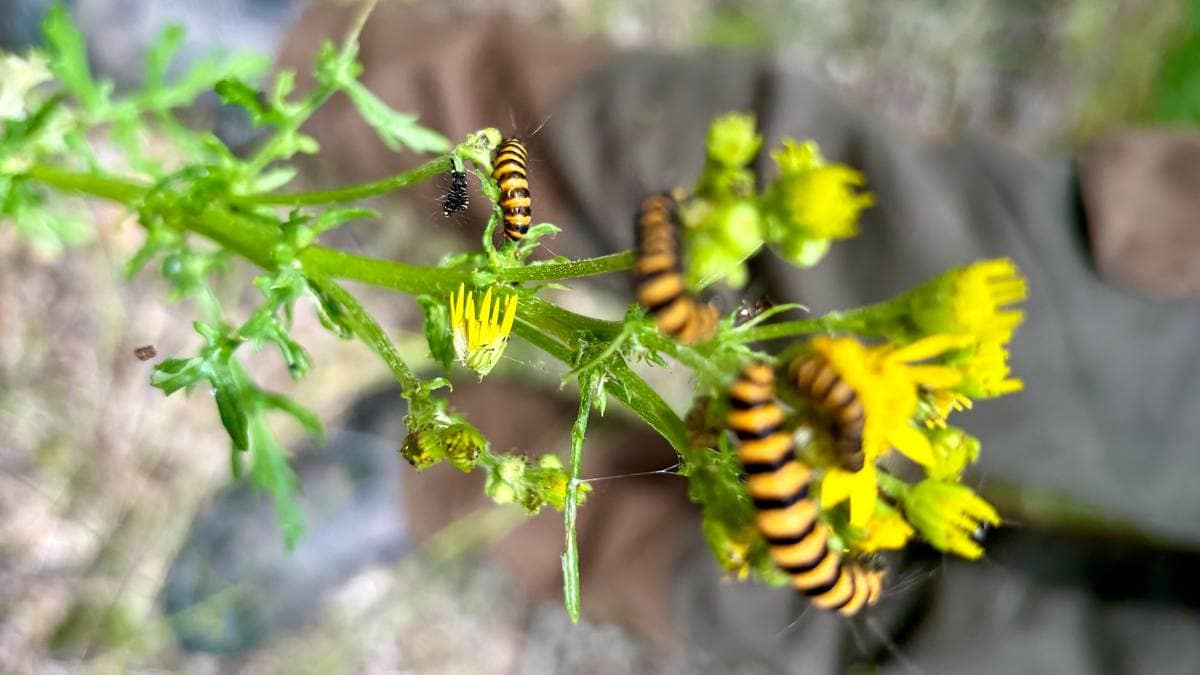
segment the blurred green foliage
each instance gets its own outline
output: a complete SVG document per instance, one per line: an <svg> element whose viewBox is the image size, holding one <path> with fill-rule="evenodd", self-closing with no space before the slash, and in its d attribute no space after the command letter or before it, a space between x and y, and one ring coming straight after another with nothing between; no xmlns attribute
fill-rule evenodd
<svg viewBox="0 0 1200 675"><path fill-rule="evenodd" d="M1173 41L1166 48L1153 83L1147 108L1147 119L1162 123L1183 123L1191 125L1200 124L1200 0L1190 0Z"/></svg>

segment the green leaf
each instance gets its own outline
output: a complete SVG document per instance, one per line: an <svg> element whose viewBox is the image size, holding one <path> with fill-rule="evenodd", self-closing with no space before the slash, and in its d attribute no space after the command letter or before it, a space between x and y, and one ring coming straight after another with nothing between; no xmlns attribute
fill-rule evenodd
<svg viewBox="0 0 1200 675"><path fill-rule="evenodd" d="M168 68L182 44L185 36L185 28L179 24L171 24L164 28L157 38L149 47L145 56L145 85L147 90L160 88L164 86Z"/></svg>
<svg viewBox="0 0 1200 675"><path fill-rule="evenodd" d="M202 356L187 358L171 358L163 361L155 366L150 379L151 385L164 391L164 394L169 395L181 389L189 388L195 385L199 380L207 378L207 356Z"/></svg>
<svg viewBox="0 0 1200 675"><path fill-rule="evenodd" d="M291 167L282 167L269 170L254 178L251 188L252 193L261 193L270 192L290 182L298 173L298 169Z"/></svg>
<svg viewBox="0 0 1200 675"><path fill-rule="evenodd" d="M417 115L400 113L388 106L357 80L347 80L340 83L340 88L352 101L365 121L373 128L382 142L392 151L399 151L403 145L417 152L432 153L444 153L449 151L452 145L446 137L417 123Z"/></svg>
<svg viewBox="0 0 1200 675"><path fill-rule="evenodd" d="M283 534L285 544L290 551L304 533L303 519L298 506L293 498L293 493L300 487L298 478L287 462L285 450L279 445L262 415L256 413L250 423L252 443L251 459L252 463L251 474L254 483L271 494Z"/></svg>
<svg viewBox="0 0 1200 675"><path fill-rule="evenodd" d="M91 77L91 68L88 63L88 51L82 34L71 21L71 17L64 6L55 4L50 7L42 21L42 33L46 38L50 60L50 68L72 94L76 95L85 110L95 115L108 103L108 92L113 88L109 83L97 84Z"/></svg>
<svg viewBox="0 0 1200 675"><path fill-rule="evenodd" d="M431 356L448 372L451 368L455 355L452 332L450 324L449 308L446 303L431 296L423 295L416 299L421 306L425 314L424 331L429 347Z"/></svg>
<svg viewBox="0 0 1200 675"><path fill-rule="evenodd" d="M322 423L317 415L289 397L275 392L259 391L258 396L262 404L270 408L284 412L291 416L319 443L325 443L325 435Z"/></svg>
<svg viewBox="0 0 1200 675"><path fill-rule="evenodd" d="M249 433L249 422L244 390L239 378L231 370L229 362L227 359L224 363L212 363L210 367L209 378L213 386L213 392L221 421L230 437L235 450L244 451L250 448Z"/></svg>
<svg viewBox="0 0 1200 675"><path fill-rule="evenodd" d="M358 207L341 207L329 209L323 212L309 223L308 227L318 234L337 227L348 221L362 219L380 218L381 214L373 209Z"/></svg>
<svg viewBox="0 0 1200 675"><path fill-rule="evenodd" d="M240 79L230 77L218 81L214 86L214 90L225 104L242 108L247 111L253 124L257 126L271 124L278 124L281 120L281 116L275 108L263 98L260 92Z"/></svg>
<svg viewBox="0 0 1200 675"><path fill-rule="evenodd" d="M354 334L348 319L346 309L320 287L310 284L309 289L315 300L315 309L318 319L324 328L335 334L339 338L345 340L353 338Z"/></svg>
<svg viewBox="0 0 1200 675"><path fill-rule="evenodd" d="M42 24L42 29L47 43L50 60L50 68L72 94L76 96L86 111L93 116L101 116L109 103L108 99L112 86L110 82L97 83L93 80L87 54L87 49L83 35L73 24L67 10L60 4L53 4L47 12Z"/></svg>

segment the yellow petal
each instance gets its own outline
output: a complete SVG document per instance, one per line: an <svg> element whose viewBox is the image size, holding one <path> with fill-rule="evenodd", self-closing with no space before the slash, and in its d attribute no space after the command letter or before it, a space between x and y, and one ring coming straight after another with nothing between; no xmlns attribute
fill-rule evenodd
<svg viewBox="0 0 1200 675"><path fill-rule="evenodd" d="M514 294L509 297L500 334L503 338L509 335L516 316L516 310L518 301L517 296Z"/></svg>
<svg viewBox="0 0 1200 675"><path fill-rule="evenodd" d="M850 524L857 527L865 526L874 512L877 499L876 470L874 465L867 465L855 475L854 482L850 494Z"/></svg>
<svg viewBox="0 0 1200 675"><path fill-rule="evenodd" d="M907 366L908 374L913 381L932 389L946 389L959 385L963 378L962 373L958 369L947 366L925 365Z"/></svg>
<svg viewBox="0 0 1200 675"><path fill-rule="evenodd" d="M853 483L853 478L855 474L839 469L830 469L825 475L821 484L821 505L824 510L830 508L849 498Z"/></svg>
<svg viewBox="0 0 1200 675"><path fill-rule="evenodd" d="M912 426L906 425L893 431L888 439L896 449L913 461L923 466L930 467L936 463L932 448L926 436Z"/></svg>
<svg viewBox="0 0 1200 675"><path fill-rule="evenodd" d="M894 362L910 363L924 360L941 354L952 349L962 348L971 344L974 340L969 336L940 334L923 338L890 353L888 359Z"/></svg>

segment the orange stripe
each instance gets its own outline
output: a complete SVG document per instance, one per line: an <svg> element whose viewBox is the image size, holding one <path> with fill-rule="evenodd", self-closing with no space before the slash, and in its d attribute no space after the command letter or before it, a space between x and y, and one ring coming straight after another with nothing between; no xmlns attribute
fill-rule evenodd
<svg viewBox="0 0 1200 675"><path fill-rule="evenodd" d="M757 432L774 429L781 425L786 416L782 408L777 405L772 404L764 406L745 410L731 410L728 417L729 426L736 430Z"/></svg>
<svg viewBox="0 0 1200 675"><path fill-rule="evenodd" d="M765 536L778 538L795 536L807 530L812 522L817 516L816 504L811 500L803 500L785 509L759 511L756 515L756 522L760 530ZM814 535L824 540L826 536L824 525L814 529ZM820 535L816 535L816 531L820 531Z"/></svg>
<svg viewBox="0 0 1200 675"><path fill-rule="evenodd" d="M800 491L810 482L811 473L801 462L789 462L778 471L767 474L753 474L748 477L747 482L749 494L755 498L766 498L783 499L791 497Z"/></svg>

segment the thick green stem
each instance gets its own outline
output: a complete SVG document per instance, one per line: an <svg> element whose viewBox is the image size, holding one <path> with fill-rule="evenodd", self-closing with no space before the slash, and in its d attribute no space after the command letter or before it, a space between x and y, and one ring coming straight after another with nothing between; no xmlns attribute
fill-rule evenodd
<svg viewBox="0 0 1200 675"><path fill-rule="evenodd" d="M379 355L392 372L394 377L405 391L415 390L421 382L405 362L383 329L352 295L340 285L325 275L323 271L305 267L305 275L309 282L318 288L323 294L337 302L346 312L345 319L347 324L358 337Z"/></svg>
<svg viewBox="0 0 1200 675"><path fill-rule="evenodd" d="M561 559L563 575L564 603L567 611L573 623L577 623L580 615L580 588L578 550L576 524L582 459L582 450L587 428L589 415L599 384L599 373L593 372L584 376L580 382L580 402L576 418L571 431L571 449L569 463L569 477L564 509L565 549Z"/></svg>
<svg viewBox="0 0 1200 675"><path fill-rule="evenodd" d="M520 267L513 267L500 270L497 276L501 281L559 280L591 276L631 269L634 259L634 254L631 250L577 261L536 263Z"/></svg>
<svg viewBox="0 0 1200 675"><path fill-rule="evenodd" d="M319 191L292 193L266 193L232 198L234 203L245 205L263 205L296 206L329 204L349 202L389 193L424 181L434 176L447 172L452 164L449 154L437 158L410 170L367 183Z"/></svg>
<svg viewBox="0 0 1200 675"><path fill-rule="evenodd" d="M49 165L38 164L30 167L24 174L29 177L65 191L81 193L99 197L129 205L145 191L146 186L133 182L93 173L68 171Z"/></svg>

